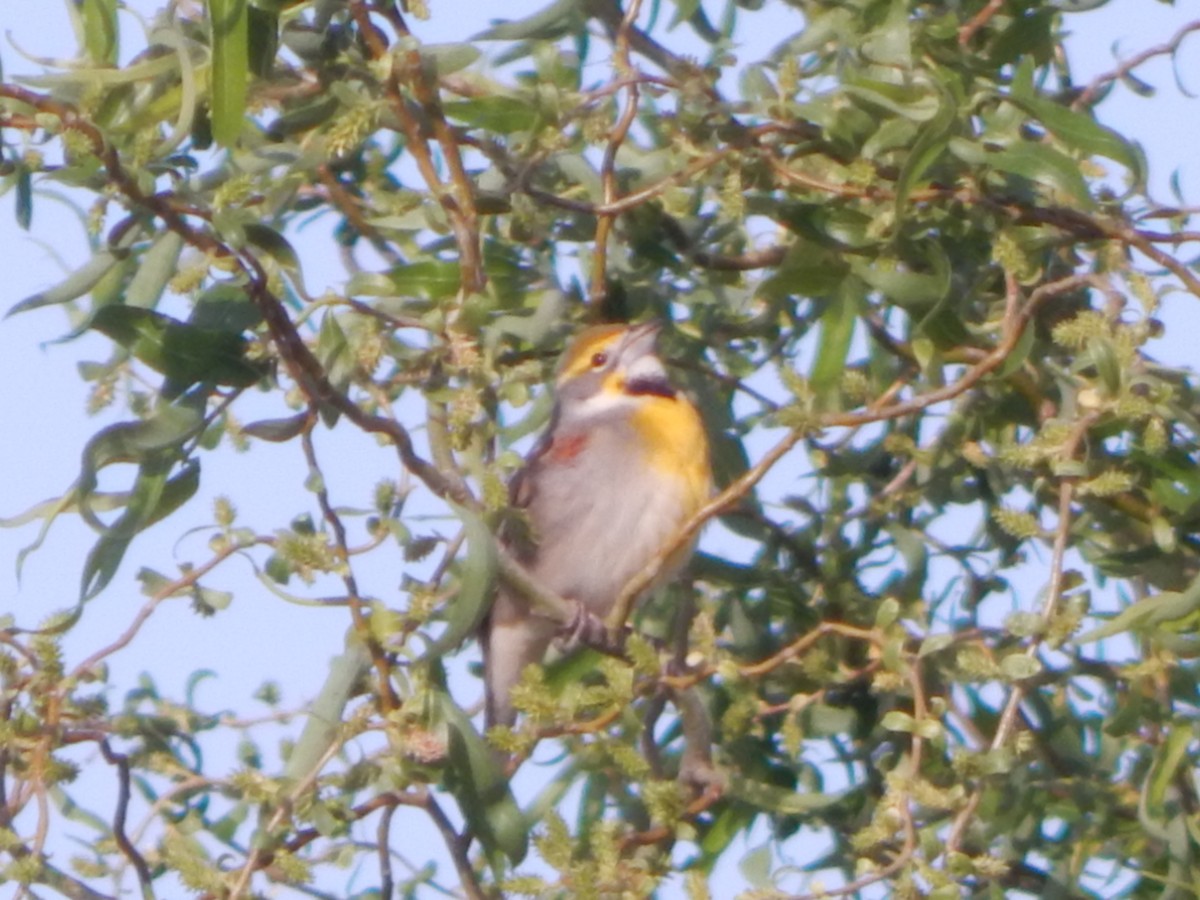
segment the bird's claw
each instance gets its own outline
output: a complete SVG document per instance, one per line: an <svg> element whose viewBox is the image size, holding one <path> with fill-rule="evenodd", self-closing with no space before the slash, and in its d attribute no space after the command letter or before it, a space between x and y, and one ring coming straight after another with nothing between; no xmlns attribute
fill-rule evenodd
<svg viewBox="0 0 1200 900"><path fill-rule="evenodd" d="M564 650L570 652L582 646L589 647L610 655L620 655L621 649L619 642L614 641L604 620L589 610L583 604L576 602L572 620L561 628L558 638Z"/></svg>
<svg viewBox="0 0 1200 900"><path fill-rule="evenodd" d="M580 603L576 602L574 606L574 613L570 622L561 629L559 638L566 650L572 651L582 646L593 646L599 641L606 641L607 629L602 619L597 616Z"/></svg>

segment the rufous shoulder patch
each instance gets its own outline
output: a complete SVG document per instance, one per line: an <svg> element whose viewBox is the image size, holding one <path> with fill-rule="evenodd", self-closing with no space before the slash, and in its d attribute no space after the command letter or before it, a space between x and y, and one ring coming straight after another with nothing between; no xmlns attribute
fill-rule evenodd
<svg viewBox="0 0 1200 900"><path fill-rule="evenodd" d="M588 442L588 436L584 433L573 434L554 437L545 453L546 458L557 463L563 463L573 461L582 451Z"/></svg>

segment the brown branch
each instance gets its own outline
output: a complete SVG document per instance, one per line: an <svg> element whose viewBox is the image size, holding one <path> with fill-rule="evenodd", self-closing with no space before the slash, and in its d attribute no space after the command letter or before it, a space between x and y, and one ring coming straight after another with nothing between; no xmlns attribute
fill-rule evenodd
<svg viewBox="0 0 1200 900"><path fill-rule="evenodd" d="M130 841L125 831L130 793L130 768L127 756L113 751L107 739L101 739L98 744L105 761L116 767L118 774L118 797L112 825L113 838L121 852L133 866L137 875L143 897L153 898L152 875L145 859Z"/></svg>
<svg viewBox="0 0 1200 900"><path fill-rule="evenodd" d="M392 245L365 217L358 198L352 196L334 173L328 164L323 164L317 167L318 178L325 187L327 200L341 212L351 226L370 241L371 245L393 266L402 266L405 261Z"/></svg>
<svg viewBox="0 0 1200 900"><path fill-rule="evenodd" d="M308 422L301 435L301 444L311 474L317 477L319 484L314 492L323 516L333 533L338 555L345 570L341 577L346 588L348 604L355 631L365 643L377 675L381 710L386 716L399 706L399 701L394 692L391 681L391 665L383 649L372 635L366 611L351 567L350 554L344 525L329 499L325 478L320 466L312 439L312 428L317 420L316 407L310 407Z"/></svg>
<svg viewBox="0 0 1200 900"><path fill-rule="evenodd" d="M617 201L616 156L627 135L637 113L640 92L637 80L630 80L626 87L624 108L609 137L603 156L600 174L601 178L603 205L610 206ZM588 303L600 302L606 295L607 253L608 241L617 213L601 213L598 218L594 239L592 267ZM632 71L629 54L629 33L640 11L641 0L632 0L615 34L614 47L615 64L618 76L626 78Z"/></svg>
<svg viewBox="0 0 1200 900"><path fill-rule="evenodd" d="M1100 92L1105 86L1125 77L1136 68L1155 57L1163 55L1174 55L1186 37L1193 32L1200 31L1200 19L1184 25L1165 43L1151 47L1135 55L1112 70L1093 79L1071 105L1076 110L1095 104Z"/></svg>
<svg viewBox="0 0 1200 900"><path fill-rule="evenodd" d="M376 830L377 856L380 869L380 880L379 897L384 898L391 898L394 894L394 879L392 870L390 849L390 830L396 807L391 805L384 808Z"/></svg>
<svg viewBox="0 0 1200 900"><path fill-rule="evenodd" d="M405 137L405 143L423 179L446 213L454 232L460 256L460 288L467 294L479 293L487 281L483 267L477 213L474 202L474 189L465 171L457 143L445 120L435 93L425 81L419 49L403 51L399 67L393 65L384 83L385 95ZM383 11L401 36L410 36L402 18L390 5L385 9L372 6L362 0L351 0L350 9L371 59L378 61L388 57L386 38L369 20L372 9ZM400 89L401 74L426 113L450 171L452 185L448 188L439 175L430 149Z"/></svg>
<svg viewBox="0 0 1200 900"><path fill-rule="evenodd" d="M237 543L231 543L221 549L207 562L190 570L179 578L163 586L141 607L128 627L111 643L96 651L74 667L67 680L74 681L83 677L103 659L128 645L136 636L146 621L163 601L197 584L199 580L231 556L251 546Z"/></svg>
<svg viewBox="0 0 1200 900"><path fill-rule="evenodd" d="M1111 223L1101 223L1107 230L1108 236L1132 246L1173 274L1179 279L1189 292L1200 298L1200 278L1190 268L1156 246L1140 232L1126 225Z"/></svg>
<svg viewBox="0 0 1200 900"><path fill-rule="evenodd" d="M327 405L340 412L366 432L383 435L392 441L404 467L415 475L437 496L471 508L478 506L464 480L455 472L443 472L419 456L406 429L396 421L368 413L332 386L322 366L296 329L280 300L270 290L267 276L257 258L248 252L234 250L209 233L193 227L166 194L146 195L124 168L114 147L108 144L97 127L81 117L71 106L16 86L0 83L0 96L18 100L57 117L65 129L78 131L88 139L95 153L104 164L109 180L133 206L159 217L169 229L180 235L191 246L207 254L236 260L247 280L245 288L266 323L268 331L290 375L310 401ZM0 125L5 122L4 114L0 114Z"/></svg>
<svg viewBox="0 0 1200 900"><path fill-rule="evenodd" d="M487 895L480 884L467 852L468 842L455 831L452 824L431 793L427 789L422 791L417 804L430 816L446 844L460 878L461 885L470 900L487 900Z"/></svg>
<svg viewBox="0 0 1200 900"><path fill-rule="evenodd" d="M952 399L964 393L1001 365L1016 346L1038 307L1047 299L1089 284L1091 275L1073 275L1039 287L1033 292L1023 308L1016 309L1015 298L1010 297L1010 307L1005 317L1002 338L994 349L953 383L902 402L886 405L873 404L863 412L824 414L814 421L811 430L833 427L852 428L911 415ZM616 641L631 613L636 600L657 578L668 558L694 538L708 520L726 511L742 498L806 435L811 428L796 428L765 454L761 460L688 519L662 551L625 585L606 621L612 641Z"/></svg>
<svg viewBox="0 0 1200 900"><path fill-rule="evenodd" d="M1066 477L1059 482L1058 519L1052 553L1049 584L1040 612L1041 621L1048 626L1056 611L1065 586L1065 559L1072 517L1071 506L1076 478ZM1022 681L1015 681L1011 687L989 748L992 752L1004 746L1016 727L1021 703L1025 696L1026 686ZM945 843L945 855L947 859L957 852L967 829L982 800L983 789L981 785L976 787L955 819ZM1063 447L1061 456L1065 460L1073 459L1091 427L1099 418L1099 413L1091 413L1077 423ZM1024 655L1031 659L1036 658L1043 641L1043 634L1039 633L1030 639Z"/></svg>
<svg viewBox="0 0 1200 900"><path fill-rule="evenodd" d="M959 46L965 48L977 32L986 26L989 21L1000 11L1004 4L1004 0L990 0L984 7L964 25L959 29L958 38Z"/></svg>

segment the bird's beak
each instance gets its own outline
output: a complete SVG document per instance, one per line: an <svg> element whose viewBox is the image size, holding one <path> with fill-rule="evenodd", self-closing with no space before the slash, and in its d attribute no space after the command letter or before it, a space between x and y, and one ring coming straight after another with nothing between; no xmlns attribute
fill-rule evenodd
<svg viewBox="0 0 1200 900"><path fill-rule="evenodd" d="M631 328L620 351L620 365L624 381L624 389L631 394L652 394L667 397L675 397L675 391L670 382L663 362L656 352L656 340L661 329L660 324L651 322Z"/></svg>
<svg viewBox="0 0 1200 900"><path fill-rule="evenodd" d="M629 330L620 353L621 357L630 362L646 356L655 354L657 338L662 328L661 324L656 322L648 322L633 327Z"/></svg>

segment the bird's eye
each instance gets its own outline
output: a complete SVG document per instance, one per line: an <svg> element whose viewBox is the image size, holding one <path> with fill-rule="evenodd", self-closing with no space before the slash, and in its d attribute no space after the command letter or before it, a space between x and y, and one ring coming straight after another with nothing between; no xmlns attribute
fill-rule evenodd
<svg viewBox="0 0 1200 900"><path fill-rule="evenodd" d="M597 369L606 365L609 358L607 353L603 352L597 352L592 356L591 361L592 367Z"/></svg>

